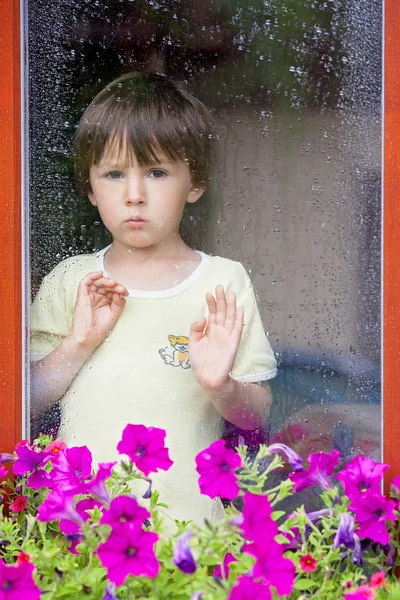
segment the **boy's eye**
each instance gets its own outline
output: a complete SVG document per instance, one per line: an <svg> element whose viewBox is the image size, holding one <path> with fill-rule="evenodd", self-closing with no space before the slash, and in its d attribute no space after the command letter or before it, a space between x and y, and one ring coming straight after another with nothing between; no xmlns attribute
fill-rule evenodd
<svg viewBox="0 0 400 600"><path fill-rule="evenodd" d="M119 179L123 177L124 176L122 172L120 171L114 170L116 171L111 171L106 174L106 177L112 179Z"/></svg>
<svg viewBox="0 0 400 600"><path fill-rule="evenodd" d="M163 171L159 169L154 169L150 171L149 176L153 178L161 178L167 175L166 174L164 171Z"/></svg>

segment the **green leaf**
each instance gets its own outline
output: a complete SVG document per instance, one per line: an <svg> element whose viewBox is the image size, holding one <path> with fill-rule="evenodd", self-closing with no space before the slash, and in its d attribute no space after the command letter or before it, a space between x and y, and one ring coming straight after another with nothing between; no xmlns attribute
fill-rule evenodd
<svg viewBox="0 0 400 600"><path fill-rule="evenodd" d="M294 588L299 591L303 591L310 590L314 589L320 586L320 583L314 580L308 579L302 578L304 579L299 579L295 581Z"/></svg>

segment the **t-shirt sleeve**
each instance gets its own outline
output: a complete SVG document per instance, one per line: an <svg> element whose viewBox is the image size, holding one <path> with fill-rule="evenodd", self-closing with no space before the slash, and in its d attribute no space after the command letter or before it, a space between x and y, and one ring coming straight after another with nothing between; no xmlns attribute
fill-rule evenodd
<svg viewBox="0 0 400 600"><path fill-rule="evenodd" d="M259 382L271 379L275 377L277 372L277 364L260 316L254 290L249 277L243 267L241 267L240 279L243 283L242 289L237 291L237 306L244 306L244 326L241 340L237 356L231 373L231 377L236 380L242 382Z"/></svg>
<svg viewBox="0 0 400 600"><path fill-rule="evenodd" d="M31 307L30 319L31 361L39 360L50 353L60 345L62 340L71 332L74 307L74 299L76 295L76 289L68 292L68 278L66 274L68 270L62 262L44 278L36 297Z"/></svg>

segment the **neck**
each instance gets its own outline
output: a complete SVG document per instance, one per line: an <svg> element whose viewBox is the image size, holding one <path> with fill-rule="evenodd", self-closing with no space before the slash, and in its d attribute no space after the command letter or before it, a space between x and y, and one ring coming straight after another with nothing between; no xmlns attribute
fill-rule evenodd
<svg viewBox="0 0 400 600"><path fill-rule="evenodd" d="M175 236L172 236L159 244L142 248L130 247L114 239L111 247L113 261L119 261L135 263L151 261L155 262L161 260L166 261L181 258L193 252L183 241L178 232Z"/></svg>

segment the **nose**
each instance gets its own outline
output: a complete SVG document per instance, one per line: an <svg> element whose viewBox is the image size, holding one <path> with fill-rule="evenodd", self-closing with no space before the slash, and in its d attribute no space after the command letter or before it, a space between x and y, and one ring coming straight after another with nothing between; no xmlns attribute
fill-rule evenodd
<svg viewBox="0 0 400 600"><path fill-rule="evenodd" d="M126 203L131 205L142 204L146 202L145 196L145 192L144 185L142 177L135 175L131 175L127 178L126 199Z"/></svg>

